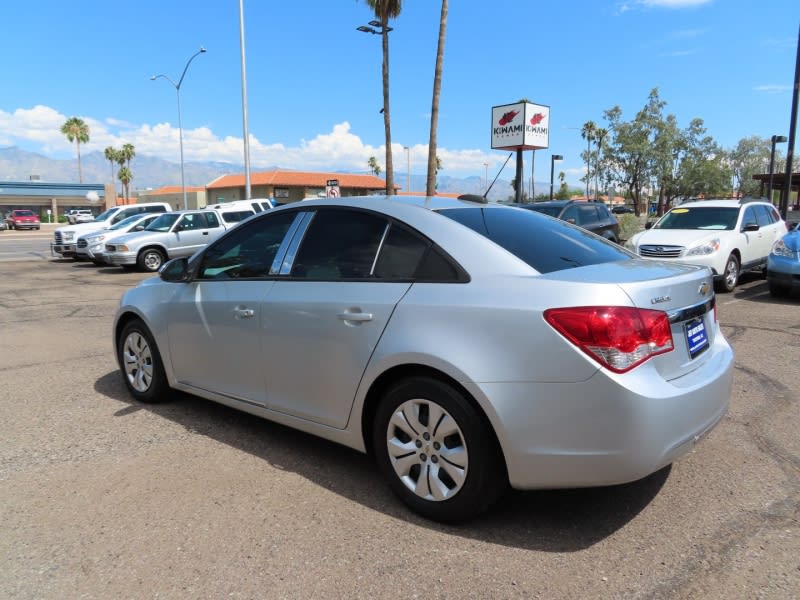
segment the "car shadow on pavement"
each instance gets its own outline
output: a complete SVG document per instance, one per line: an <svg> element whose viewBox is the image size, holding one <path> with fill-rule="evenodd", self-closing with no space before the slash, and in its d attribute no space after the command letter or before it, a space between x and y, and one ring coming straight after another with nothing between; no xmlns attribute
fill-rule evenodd
<svg viewBox="0 0 800 600"><path fill-rule="evenodd" d="M141 410L146 410L177 423L193 434L202 435L262 459L274 468L292 472L325 489L387 515L420 526L455 535L523 549L551 552L574 552L590 547L606 538L635 518L659 492L669 476L670 466L634 483L598 488L523 492L510 490L485 514L471 521L457 525L444 525L421 518L406 508L384 483L371 457L351 449L217 403L177 391L170 402L159 404L143 404L132 399L125 388L118 371L113 371L96 380L95 392L127 405L113 414L121 418Z"/></svg>

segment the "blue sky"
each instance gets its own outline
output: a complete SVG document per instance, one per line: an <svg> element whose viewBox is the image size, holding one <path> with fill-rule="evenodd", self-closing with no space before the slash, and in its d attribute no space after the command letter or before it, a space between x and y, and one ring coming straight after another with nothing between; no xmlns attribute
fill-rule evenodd
<svg viewBox="0 0 800 600"><path fill-rule="evenodd" d="M461 177L488 173L491 180L509 153L490 149L491 107L523 99L550 106L550 148L536 152L536 181L548 180L551 153L565 156L558 166L577 187L584 169L579 153L586 147L578 129L587 119L602 123L602 111L618 104L627 120L644 105L650 90L656 86L683 128L695 117L703 118L710 134L727 149L749 135L788 134L800 10L794 0L584 0L541 2L532 0L450 1L438 135L438 151L446 175ZM0 99L0 147L15 146L56 158L74 158L75 148L58 131L68 116L79 116L89 124L91 137L82 154L132 142L137 152L179 162L176 89L165 80L150 81L151 75L164 73L177 82L188 58L202 46L208 50L193 61L180 90L185 159L243 163L239 1L143 0L123 3L91 0L22 2L9 0L0 6L2 73ZM363 0L313 0L299 3L244 0L244 11L251 166L254 171L274 165L293 169L366 171L369 155L384 163L380 37L355 31L374 17ZM433 75L441 3L437 0L407 0L390 36L391 110L395 170L404 174L409 146L412 174L425 173ZM513 159L503 177L513 177Z"/></svg>

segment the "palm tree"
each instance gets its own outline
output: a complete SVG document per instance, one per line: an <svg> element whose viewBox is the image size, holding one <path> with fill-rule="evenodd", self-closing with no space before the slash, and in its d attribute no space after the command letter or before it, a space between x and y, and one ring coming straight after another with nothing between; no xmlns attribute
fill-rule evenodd
<svg viewBox="0 0 800 600"><path fill-rule="evenodd" d="M123 186L124 192L125 204L127 204L129 194L128 192L130 183L133 178L132 174L129 168L125 166L121 166L119 170L117 175Z"/></svg>
<svg viewBox="0 0 800 600"><path fill-rule="evenodd" d="M381 168L377 162L376 156L370 156L368 163L370 170L375 176L379 176L381 172Z"/></svg>
<svg viewBox="0 0 800 600"><path fill-rule="evenodd" d="M394 185L394 178L391 139L391 129L389 101L389 51L388 34L390 29L388 25L389 19L398 17L402 8L402 0L366 0L367 4L373 11L381 25L382 49L383 60L382 65L383 93L384 105L382 111L384 119L386 154L385 166L386 172L386 194L391 195L395 194Z"/></svg>
<svg viewBox="0 0 800 600"><path fill-rule="evenodd" d="M60 130L67 138L70 143L76 141L79 177L79 183L82 183L82 176L80 156L80 144L89 142L89 126L81 119L77 117L71 117L63 124Z"/></svg>
<svg viewBox="0 0 800 600"><path fill-rule="evenodd" d="M117 161L117 150L111 146L105 148L104 153L105 158L110 162L111 170L111 177L112 183L114 180L114 175L113 168L114 170L114 165Z"/></svg>
<svg viewBox="0 0 800 600"><path fill-rule="evenodd" d="M594 139L597 131L597 127L595 123L590 120L583 125L581 129L581 137L587 140L587 148L586 163L587 167L586 180L586 198L588 202L589 197L590 165L591 143Z"/></svg>
<svg viewBox="0 0 800 600"><path fill-rule="evenodd" d="M130 163L132 159L136 156L135 148L132 144L127 143L122 146L121 153L124 158L126 166L130 169Z"/></svg>
<svg viewBox="0 0 800 600"><path fill-rule="evenodd" d="M426 195L431 196L435 194L436 186L436 174L440 166L440 162L437 155L437 138L439 103L441 87L442 68L444 51L448 8L448 0L442 0L439 34L435 67L431 116L431 120L426 189Z"/></svg>

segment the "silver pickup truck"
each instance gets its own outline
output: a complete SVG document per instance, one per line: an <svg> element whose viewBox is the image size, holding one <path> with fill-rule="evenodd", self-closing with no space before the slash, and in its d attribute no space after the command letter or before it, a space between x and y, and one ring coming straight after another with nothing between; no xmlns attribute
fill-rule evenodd
<svg viewBox="0 0 800 600"><path fill-rule="evenodd" d="M203 248L223 234L227 227L217 210L208 209L167 212L161 215L141 232L127 234L116 238L105 246L103 257L106 263L130 268L136 267L144 271L157 272L166 260L178 257L189 256L198 250Z"/></svg>

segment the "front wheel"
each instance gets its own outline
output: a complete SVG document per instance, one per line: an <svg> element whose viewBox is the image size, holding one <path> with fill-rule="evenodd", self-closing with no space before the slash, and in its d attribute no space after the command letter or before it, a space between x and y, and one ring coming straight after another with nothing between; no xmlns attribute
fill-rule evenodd
<svg viewBox="0 0 800 600"><path fill-rule="evenodd" d="M165 260L164 254L161 250L154 248L148 248L140 253L137 260L138 267L142 270L150 272L157 272L163 264Z"/></svg>
<svg viewBox="0 0 800 600"><path fill-rule="evenodd" d="M717 291L722 292L729 293L733 291L738 281L739 271L739 262L737 258L733 253L728 258L722 275L717 284Z"/></svg>
<svg viewBox="0 0 800 600"><path fill-rule="evenodd" d="M393 492L412 509L424 517L441 522L456 522L471 518L486 510L507 488L507 477L497 444L486 423L462 393L446 383L427 377L414 377L399 382L386 393L378 408L373 428L373 449L380 468Z"/></svg>
<svg viewBox="0 0 800 600"><path fill-rule="evenodd" d="M158 350L150 332L141 320L136 319L126 324L117 340L118 360L125 384L130 393L136 400L146 403L154 403L164 400L169 389L166 376Z"/></svg>

